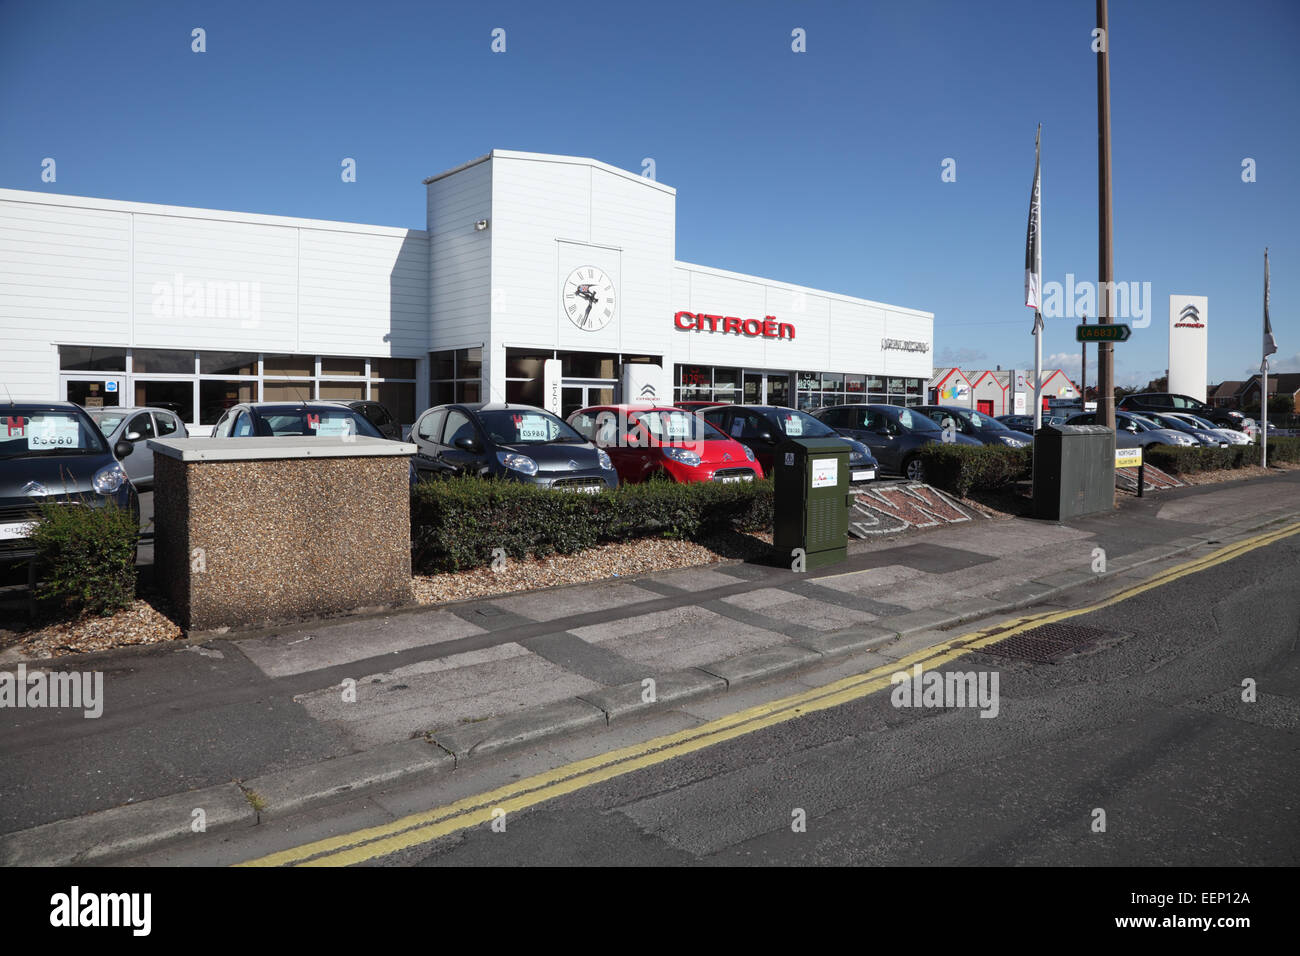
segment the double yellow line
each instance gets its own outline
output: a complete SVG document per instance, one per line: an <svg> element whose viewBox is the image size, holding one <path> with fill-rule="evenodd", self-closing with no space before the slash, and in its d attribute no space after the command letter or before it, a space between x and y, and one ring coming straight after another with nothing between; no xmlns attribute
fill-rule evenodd
<svg viewBox="0 0 1300 956"><path fill-rule="evenodd" d="M1300 521L1221 548L1202 557L1174 567L1097 602L1081 608L1031 614L1000 625L985 628L917 652L864 673L748 709L688 729L566 765L445 806L411 815L392 822L313 842L248 861L240 866L340 866L365 862L428 842L467 828L490 822L498 810L509 814L619 776L643 769L806 714L851 702L890 686L890 676L920 663L923 671L940 668L968 653L1033 628L1074 617L1089 614L1299 533Z"/></svg>

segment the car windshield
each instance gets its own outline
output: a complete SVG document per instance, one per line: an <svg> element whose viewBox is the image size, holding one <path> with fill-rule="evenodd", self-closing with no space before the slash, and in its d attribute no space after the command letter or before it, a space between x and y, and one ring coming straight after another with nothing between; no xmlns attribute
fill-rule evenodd
<svg viewBox="0 0 1300 956"><path fill-rule="evenodd" d="M1190 422L1196 427L1208 430L1213 430L1221 427L1200 417L1188 414L1183 416L1183 420Z"/></svg>
<svg viewBox="0 0 1300 956"><path fill-rule="evenodd" d="M557 442L566 443L585 443L585 439L559 418L541 410L522 408L479 412L479 418L490 439L496 443L510 445L533 445Z"/></svg>
<svg viewBox="0 0 1300 956"><path fill-rule="evenodd" d="M1136 414L1131 413L1121 418L1117 417L1117 422L1123 424L1130 422L1137 426L1139 431L1143 431L1160 427L1157 423L1152 420Z"/></svg>
<svg viewBox="0 0 1300 956"><path fill-rule="evenodd" d="M775 411L773 416L781 429L786 436L803 438L814 437L837 437L838 433L817 419L804 412L793 409L784 408Z"/></svg>
<svg viewBox="0 0 1300 956"><path fill-rule="evenodd" d="M102 454L107 451L106 443L100 431L75 412L61 411L13 411L0 414L0 460L27 457Z"/></svg>
<svg viewBox="0 0 1300 956"><path fill-rule="evenodd" d="M89 411L88 413L98 426L105 436L110 435L127 416L119 411L113 410L111 411Z"/></svg>
<svg viewBox="0 0 1300 956"><path fill-rule="evenodd" d="M726 436L695 414L679 410L656 410L643 412L634 412L629 415L629 424L641 424L657 443L673 444L706 440L728 440Z"/></svg>
<svg viewBox="0 0 1300 956"><path fill-rule="evenodd" d="M937 433L942 431L940 425L925 415L913 412L907 409L901 409L898 414L898 422L904 429L915 432L922 432Z"/></svg>
<svg viewBox="0 0 1300 956"><path fill-rule="evenodd" d="M319 408L304 407L296 409L278 409L261 413L262 419L274 437L303 436L327 437L356 435L378 438L383 437L369 421L349 409Z"/></svg>
<svg viewBox="0 0 1300 956"><path fill-rule="evenodd" d="M984 431L1004 432L1012 430L1005 424L991 417L974 412L957 412L961 417L965 417L974 428Z"/></svg>

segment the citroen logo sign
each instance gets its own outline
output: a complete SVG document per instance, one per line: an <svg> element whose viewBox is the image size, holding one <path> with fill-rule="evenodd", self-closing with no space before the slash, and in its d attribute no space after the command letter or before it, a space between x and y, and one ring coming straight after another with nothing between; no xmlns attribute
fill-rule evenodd
<svg viewBox="0 0 1300 956"><path fill-rule="evenodd" d="M568 460L568 466L570 470L579 470L579 464L573 460Z"/></svg>
<svg viewBox="0 0 1300 956"><path fill-rule="evenodd" d="M36 481L30 481L21 488L21 494L30 497L43 497L49 494L47 488L42 484Z"/></svg>

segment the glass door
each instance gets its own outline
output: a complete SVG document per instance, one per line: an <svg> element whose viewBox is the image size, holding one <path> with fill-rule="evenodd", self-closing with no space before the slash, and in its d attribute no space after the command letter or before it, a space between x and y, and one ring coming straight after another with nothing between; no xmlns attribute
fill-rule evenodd
<svg viewBox="0 0 1300 956"><path fill-rule="evenodd" d="M113 407L123 405L124 376L91 376L64 376L62 381L63 387L63 400L73 402L86 408Z"/></svg>
<svg viewBox="0 0 1300 956"><path fill-rule="evenodd" d="M742 404L751 405L764 405L763 374L746 372L743 378L743 397Z"/></svg>
<svg viewBox="0 0 1300 956"><path fill-rule="evenodd" d="M766 373L766 393L765 404L772 406L790 407L789 382L789 375Z"/></svg>
<svg viewBox="0 0 1300 956"><path fill-rule="evenodd" d="M560 417L566 420L573 412L585 407L596 405L612 405L615 400L615 390L618 384L613 381L591 381L587 382L567 380L562 381Z"/></svg>

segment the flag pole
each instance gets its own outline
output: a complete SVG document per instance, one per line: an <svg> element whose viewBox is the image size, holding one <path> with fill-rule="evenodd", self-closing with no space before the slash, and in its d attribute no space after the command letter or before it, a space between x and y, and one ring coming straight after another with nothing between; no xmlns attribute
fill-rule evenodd
<svg viewBox="0 0 1300 956"><path fill-rule="evenodd" d="M1269 361L1266 355L1262 363L1262 386L1261 409L1261 466L1267 469L1267 443L1268 425L1267 390Z"/></svg>
<svg viewBox="0 0 1300 956"><path fill-rule="evenodd" d="M1268 376L1269 356L1278 350L1272 331L1269 314L1270 284L1268 250L1266 246L1264 258L1265 270L1264 293L1264 322L1261 371L1262 375L1261 392L1261 430L1260 434L1261 450L1261 466L1267 469L1268 397Z"/></svg>

